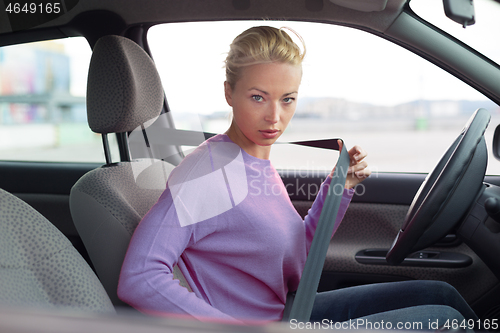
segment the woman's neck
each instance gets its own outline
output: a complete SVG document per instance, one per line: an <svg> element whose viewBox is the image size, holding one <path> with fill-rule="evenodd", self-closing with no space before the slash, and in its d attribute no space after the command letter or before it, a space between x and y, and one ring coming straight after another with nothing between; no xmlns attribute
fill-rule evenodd
<svg viewBox="0 0 500 333"><path fill-rule="evenodd" d="M232 124L229 128L225 133L228 137L248 154L257 158L269 160L270 153L271 149L271 145L267 146L261 146L248 139L237 127Z"/></svg>

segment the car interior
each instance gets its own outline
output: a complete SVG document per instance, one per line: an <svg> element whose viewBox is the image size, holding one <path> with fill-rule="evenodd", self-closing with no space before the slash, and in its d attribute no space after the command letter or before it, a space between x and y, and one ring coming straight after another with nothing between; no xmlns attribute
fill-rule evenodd
<svg viewBox="0 0 500 333"><path fill-rule="evenodd" d="M218 43L211 29L218 23L234 37L240 30L238 24L314 24L322 28L333 26L369 36L418 58L481 96L456 113L454 107L467 97L455 87L456 99L446 98L430 106L428 118L423 117L426 101L415 104L415 118L406 105L397 109L372 108L366 101L347 105L345 99L323 107L326 99L307 97L293 120L288 138L306 140L342 137L354 145L358 136L374 145L374 172L356 191L346 215L328 247L318 292L366 284L420 279L445 281L454 286L484 322L495 323L500 319L500 227L500 175L498 153L500 114L500 62L419 16L412 4L426 0L297 0L151 1L123 0L64 0L31 7L23 2L4 1L0 6L0 316L0 327L29 331L44 317L62 332L79 323L81 331L91 327L81 319L105 314L114 327L134 322L153 333L158 327L175 331L231 330L235 327L201 325L175 318L159 323L139 314L118 298L116 292L121 265L134 229L163 192L170 172L192 149L214 133L223 133L227 121L216 106L211 114L198 111L193 127L176 102L180 91L196 92L216 86L222 98L222 80L209 75L210 84L196 82L206 67L190 67L204 52L189 53L187 44ZM383 79L375 74L408 76L408 82L424 81L404 63L378 67L373 46L360 43L359 68L351 68L347 77L333 80L324 73L318 80L307 79L321 86L339 84L358 89L365 77L373 77L375 83ZM277 168L298 213L304 218L329 170L281 165L277 158ZM481 24L481 16L473 13L485 2L500 14L500 1L491 0L475 1L475 7L453 8L453 1L443 0L438 15L466 32ZM45 49L33 47L32 57L24 48L39 42L79 39L86 45L88 58L70 65L63 57L52 61L47 54L60 52L55 43ZM73 65L84 72L83 96L57 91L57 69L69 72ZM189 95L178 100L188 108L209 106L208 98ZM350 52L348 44L322 56L335 68L346 66L334 54ZM292 152L283 146L283 160L288 163L291 155L309 162L311 148ZM408 162L399 169L385 170L385 163L391 167L401 150L407 150ZM376 94L397 96L394 86L368 85ZM335 160L328 151L313 159L331 167ZM46 71L41 79L32 78L30 61ZM56 148L64 148L70 157L61 160L49 157ZM324 33L313 38L326 46L337 37ZM84 148L76 138L83 128L92 147ZM430 154L430 166L422 172L418 159ZM163 68L166 63L180 70L181 79ZM174 275L189 290L189 284L176 267ZM49 85L55 100L44 100L50 94L37 86ZM68 92L70 85L69 73L60 80ZM80 160L88 151L97 157L88 161ZM410 136L401 136L408 119ZM421 143L421 155L417 155L419 149L406 144ZM186 58L187 64L178 64L174 57ZM283 331L285 326L271 326L269 330ZM450 137L432 136L441 132L452 133ZM374 59L367 71L362 64ZM321 122L330 127L320 133ZM226 28L234 22L239 31ZM187 36L199 36L199 40L189 41ZM45 143L45 133L55 142ZM227 51L213 47L218 55ZM432 73L417 66L416 71ZM368 118L363 111L374 110ZM32 309L51 312L32 313ZM447 88L440 84L434 91ZM307 53L315 54L312 45ZM496 52L500 44L491 47Z"/></svg>

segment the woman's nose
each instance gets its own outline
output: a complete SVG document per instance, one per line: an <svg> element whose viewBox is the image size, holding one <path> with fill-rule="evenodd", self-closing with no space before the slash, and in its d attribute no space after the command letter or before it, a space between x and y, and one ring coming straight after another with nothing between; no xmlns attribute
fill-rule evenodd
<svg viewBox="0 0 500 333"><path fill-rule="evenodd" d="M271 103L269 108L266 114L265 120L272 123L276 123L280 120L279 119L280 108L278 103Z"/></svg>

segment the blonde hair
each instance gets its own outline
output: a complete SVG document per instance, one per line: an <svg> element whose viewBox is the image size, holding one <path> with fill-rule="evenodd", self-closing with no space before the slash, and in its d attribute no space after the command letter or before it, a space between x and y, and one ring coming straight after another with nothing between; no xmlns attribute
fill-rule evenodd
<svg viewBox="0 0 500 333"><path fill-rule="evenodd" d="M259 26L248 29L236 37L230 46L230 50L225 61L226 75L226 80L233 89L240 76L240 72L241 68L252 65L265 63L280 62L300 66L305 56L305 45L301 36L291 29L287 28L277 28L266 26ZM283 29L291 30L301 41L303 48L303 52L299 47Z"/></svg>

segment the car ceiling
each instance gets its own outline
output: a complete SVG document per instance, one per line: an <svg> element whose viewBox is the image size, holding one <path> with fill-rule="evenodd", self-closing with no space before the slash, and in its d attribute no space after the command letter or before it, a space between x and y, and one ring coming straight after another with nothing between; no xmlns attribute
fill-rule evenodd
<svg viewBox="0 0 500 333"><path fill-rule="evenodd" d="M72 0L76 5L66 13L44 24L36 26L30 29L32 37L34 30L57 28L62 36L71 36L78 35L78 17L87 12L86 18L93 17L88 12L97 11L108 11L116 14L127 27L139 24L151 24L163 22L172 22L241 19L278 19L331 22L337 24L357 26L367 30L372 30L378 32L384 32L398 16L404 7L406 0L379 0L375 1L357 0L331 0L344 6L337 5L327 0L185 0L181 1L135 0ZM8 14L4 9L4 3L0 1L0 39L13 32ZM385 9L381 11L371 11L378 8L373 5L373 1L381 8ZM15 35L21 35L23 31L14 31ZM66 6L70 7L69 0L66 0ZM4 39L0 44L7 45ZM346 5L357 9L345 8ZM100 25L94 18L95 25Z"/></svg>

